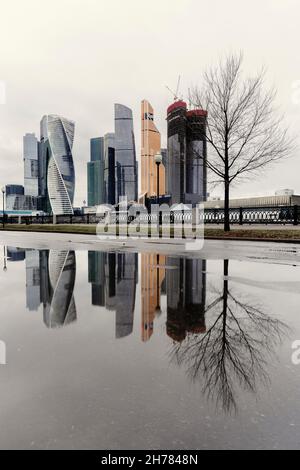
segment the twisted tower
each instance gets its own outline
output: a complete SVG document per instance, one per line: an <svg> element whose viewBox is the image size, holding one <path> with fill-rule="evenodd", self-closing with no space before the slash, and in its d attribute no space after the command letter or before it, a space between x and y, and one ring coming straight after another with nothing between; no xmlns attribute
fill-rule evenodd
<svg viewBox="0 0 300 470"><path fill-rule="evenodd" d="M74 136L74 122L62 117L55 115L47 115L42 118L41 125L41 137L42 153L44 157L44 180L46 183L48 200L50 205L51 210L54 215L65 214L73 214L73 204L75 185L75 175L72 151Z"/></svg>

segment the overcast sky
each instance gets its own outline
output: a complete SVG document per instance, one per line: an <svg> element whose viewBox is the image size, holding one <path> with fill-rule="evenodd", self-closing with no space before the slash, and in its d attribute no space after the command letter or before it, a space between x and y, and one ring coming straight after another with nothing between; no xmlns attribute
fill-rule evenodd
<svg viewBox="0 0 300 470"><path fill-rule="evenodd" d="M137 151L140 156L140 101L147 98L154 107L156 123L162 135L162 145L166 146L166 108L174 100L165 85L175 89L179 73L181 77L180 93L185 97L189 86L200 82L203 69L228 52L243 50L245 56L244 71L252 73L263 65L267 66L267 81L278 89L278 99L294 134L300 130L300 69L299 36L300 0L254 0L247 2L236 0L12 0L0 0L0 101L4 82L6 89L6 103L0 105L0 185L23 182L22 137L25 132L34 132L39 136L39 123L43 114L60 114L76 122L74 147L73 151L76 175L76 205L81 205L86 196L86 163L89 158L89 139L114 130L113 105L116 101L133 108ZM233 196L264 194L272 194L277 188L293 188L300 194L300 160L297 152L290 160L281 163L257 180L249 181L234 188Z"/></svg>

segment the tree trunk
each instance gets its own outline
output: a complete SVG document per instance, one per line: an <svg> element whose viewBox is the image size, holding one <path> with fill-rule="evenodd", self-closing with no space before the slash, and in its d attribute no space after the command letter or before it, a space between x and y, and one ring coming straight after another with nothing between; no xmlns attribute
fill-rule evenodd
<svg viewBox="0 0 300 470"><path fill-rule="evenodd" d="M229 232L230 231L230 227L229 208L229 194L230 184L227 178L224 182L225 187L224 196L224 230L225 232Z"/></svg>

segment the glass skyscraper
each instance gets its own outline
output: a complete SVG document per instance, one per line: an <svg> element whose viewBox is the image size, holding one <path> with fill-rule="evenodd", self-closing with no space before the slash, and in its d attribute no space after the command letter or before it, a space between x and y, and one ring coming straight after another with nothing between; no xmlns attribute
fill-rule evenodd
<svg viewBox="0 0 300 470"><path fill-rule="evenodd" d="M39 165L40 180L39 184L40 188L40 193L44 200L44 210L51 211L54 215L65 214L73 214L73 205L75 186L75 175L72 151L74 136L74 130L75 126L74 122L62 117L55 115L47 115L42 118L41 125L41 137Z"/></svg>
<svg viewBox="0 0 300 470"><path fill-rule="evenodd" d="M101 204L105 202L104 195L104 140L102 136L97 138L92 138L90 141L90 162L87 163L87 176L88 198L88 206L93 206Z"/></svg>
<svg viewBox="0 0 300 470"><path fill-rule="evenodd" d="M115 104L114 108L115 114L115 202L118 203L126 197L128 202L133 201L137 201L138 194L138 179L135 142L133 127L133 121L132 110L121 104Z"/></svg>

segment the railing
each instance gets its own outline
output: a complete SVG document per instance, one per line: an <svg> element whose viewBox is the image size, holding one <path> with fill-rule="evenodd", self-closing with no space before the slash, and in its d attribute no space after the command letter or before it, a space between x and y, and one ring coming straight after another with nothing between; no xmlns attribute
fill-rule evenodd
<svg viewBox="0 0 300 470"><path fill-rule="evenodd" d="M298 225L300 222L300 206L275 206L257 207L231 208L229 211L230 224L237 224L241 225L248 224L287 224ZM159 218L159 224L195 223L195 211L185 212L178 211L172 212L168 212L152 213L138 213L134 216L116 212L111 214L109 218L109 223L114 224L138 223L143 224L157 223ZM20 223L29 225L34 224L96 224L104 218L93 213L84 215L35 216L4 216L4 222L7 224L18 224ZM200 212L199 217L200 222L207 224L223 224L224 220L224 210L220 208L213 208L211 209L205 209L203 213ZM3 225L3 216L0 214L0 225Z"/></svg>
<svg viewBox="0 0 300 470"><path fill-rule="evenodd" d="M297 225L300 221L300 206L294 205L296 206L277 206L255 207L231 208L229 212L230 223L242 225L245 224L290 224ZM205 209L205 223L218 224L222 224L224 221L224 209Z"/></svg>

